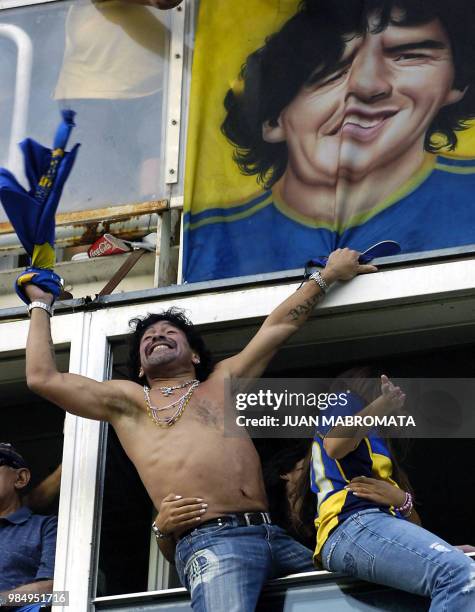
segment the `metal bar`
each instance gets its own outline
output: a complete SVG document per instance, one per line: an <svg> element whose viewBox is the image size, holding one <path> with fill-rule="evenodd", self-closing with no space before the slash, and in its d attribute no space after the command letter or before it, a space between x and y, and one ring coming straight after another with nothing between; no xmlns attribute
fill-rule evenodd
<svg viewBox="0 0 475 612"><path fill-rule="evenodd" d="M269 581L265 586L263 592L264 596L268 592L285 589L299 585L304 585L324 583L324 584L340 582L343 580L345 583L357 585L360 581L351 577L335 572L329 572L325 570L316 571L290 575ZM93 604L122 603L144 603L151 600L158 602L179 596L189 596L185 588L177 588L151 592L146 592L114 596L95 598ZM475 560L475 553L464 553L470 558ZM374 588L379 588L380 585L373 584ZM98 609L102 609L101 605Z"/></svg>
<svg viewBox="0 0 475 612"><path fill-rule="evenodd" d="M23 173L23 169L22 156L18 144L25 137L30 93L31 75L33 54L33 46L30 38L26 32L21 28L15 25L11 24L0 23L0 35L10 39L17 45L17 65L13 111L10 134L10 140L8 152L8 168L16 175Z"/></svg>
<svg viewBox="0 0 475 612"><path fill-rule="evenodd" d="M140 304L145 302L179 300L209 293L213 294L242 292L246 290L263 289L269 286L276 290L283 287L287 289L297 282L296 289L302 278L303 270L291 270L284 272L269 273L251 276L149 289L102 297L94 301L76 300L57 304L56 310L57 314L88 309L100 309ZM422 266L390 270L390 265L386 267L386 272L397 273L396 277L387 275L392 281L391 291L385 293L388 299L397 296L409 301L422 292L428 296L436 296L450 291L463 295L473 293L473 284L469 279L475 275L475 266L472 259L428 264ZM344 305L350 307L360 301L377 299L376 292L379 297L380 289L386 287L385 274L380 272L379 274L362 276L348 285L342 285L338 301L332 291L331 305ZM29 318L24 307L13 308L0 309L0 320L23 319ZM320 308L328 308L329 296ZM438 277L439 281L429 282L434 275ZM456 275L449 284L447 278ZM355 288L365 288L362 293Z"/></svg>
<svg viewBox="0 0 475 612"><path fill-rule="evenodd" d="M189 120L189 115L188 110L190 106L192 68L196 34L196 30L199 1L185 0L182 6L186 6L185 33L184 39L185 43L182 90L181 109L180 150L179 169L178 168L179 181L171 186L171 190L170 205L172 209L175 206L183 208L184 174L186 166L187 149L186 145L187 139Z"/></svg>
<svg viewBox="0 0 475 612"><path fill-rule="evenodd" d="M107 221L111 223L129 218L158 213L168 209L168 200L156 200L112 206L103 208L61 213L56 215L56 227L72 226L76 224L95 223ZM14 233L13 228L9 222L2 222L0 225L0 235Z"/></svg>
<svg viewBox="0 0 475 612"><path fill-rule="evenodd" d="M167 115L165 150L165 170L166 184L173 184L178 182L178 174L180 154L180 140L181 108L183 76L184 34L185 30L186 2L171 11L171 38L169 56Z"/></svg>
<svg viewBox="0 0 475 612"><path fill-rule="evenodd" d="M93 567L95 526L98 519L96 502L99 483L98 474L100 463L100 444L103 426L100 422L76 417L67 413L65 425L65 437L63 455L63 471L59 515L59 529L55 576L55 589L69 591L69 606L58 606L57 612L83 612L89 609L91 581ZM101 381L105 379L110 347L104 330L101 326L102 318L95 317L90 313L83 313L81 322L76 327L71 343L70 371Z"/></svg>
<svg viewBox="0 0 475 612"><path fill-rule="evenodd" d="M154 283L155 287L172 285L176 280L176 275L172 269L171 254L171 212L168 211L161 216L160 232L159 235L157 233L157 244L155 270Z"/></svg>

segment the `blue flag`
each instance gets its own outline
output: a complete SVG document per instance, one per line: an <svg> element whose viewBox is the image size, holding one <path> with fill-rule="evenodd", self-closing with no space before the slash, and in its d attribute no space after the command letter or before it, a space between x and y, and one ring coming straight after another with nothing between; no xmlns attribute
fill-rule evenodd
<svg viewBox="0 0 475 612"><path fill-rule="evenodd" d="M74 110L62 110L62 120L56 132L52 150L47 148L31 139L24 140L20 145L24 157L25 171L30 187L29 191L23 188L12 173L4 168L0 168L0 199L7 215L21 243L30 259L30 265L16 280L15 289L20 298L28 304L28 299L24 293L24 285L30 282L53 294L57 298L61 291L62 282L59 276L52 271L56 262L54 246L55 242L55 216L62 190L72 168L80 145L76 144L70 152L65 151L71 131L74 126Z"/></svg>

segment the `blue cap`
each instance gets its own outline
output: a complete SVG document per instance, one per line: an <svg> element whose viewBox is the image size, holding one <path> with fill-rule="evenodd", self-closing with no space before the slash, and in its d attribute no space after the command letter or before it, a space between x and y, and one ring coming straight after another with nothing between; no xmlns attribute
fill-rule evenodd
<svg viewBox="0 0 475 612"><path fill-rule="evenodd" d="M0 443L0 465L6 465L15 468L15 469L26 468L28 469L28 465L20 453L18 453L14 447L9 443Z"/></svg>

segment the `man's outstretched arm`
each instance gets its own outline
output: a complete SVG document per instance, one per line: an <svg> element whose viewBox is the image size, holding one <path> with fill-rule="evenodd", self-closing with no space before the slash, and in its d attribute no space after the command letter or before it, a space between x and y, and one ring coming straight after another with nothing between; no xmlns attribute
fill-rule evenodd
<svg viewBox="0 0 475 612"><path fill-rule="evenodd" d="M59 372L56 365L50 326L50 317L44 309L34 308L31 312L31 318L26 350L26 376L28 387L34 392L73 414L91 419L111 421L116 415L130 411L131 407L123 387L132 384L126 381L114 381L98 382L83 376ZM33 285L27 285L26 292L31 301L40 301L47 304L51 304L53 300L52 296Z"/></svg>
<svg viewBox="0 0 475 612"><path fill-rule="evenodd" d="M270 361L280 347L302 326L312 313L323 292L318 283L313 280L309 280L305 284L282 303L268 316L255 336L239 354L223 361L215 369L228 376L248 378L261 376ZM345 281L353 279L357 274L374 272L378 269L371 265L362 265L358 263L359 252L348 249L338 249L330 255L327 265L321 272L321 276L328 287L337 280Z"/></svg>

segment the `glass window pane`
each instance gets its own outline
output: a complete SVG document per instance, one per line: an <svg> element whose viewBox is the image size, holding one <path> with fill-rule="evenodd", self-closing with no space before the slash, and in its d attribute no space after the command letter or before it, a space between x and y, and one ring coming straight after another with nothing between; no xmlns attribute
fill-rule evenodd
<svg viewBox="0 0 475 612"><path fill-rule="evenodd" d="M67 183L61 206L62 213L163 197L164 191L162 176L162 119L164 88L167 81L170 13L155 8L113 0L98 2L76 0L16 8L0 11L0 77L2 81L0 135L0 163L14 171L22 181L22 175L8 147L26 136L50 146L59 118L59 109L70 107L77 112L77 126L70 141L83 143L76 165ZM22 93L15 100L15 87L23 88ZM15 122L15 109L18 129L12 134L12 126ZM20 103L23 98L29 104L23 111ZM0 221L5 220L3 209L0 213Z"/></svg>

